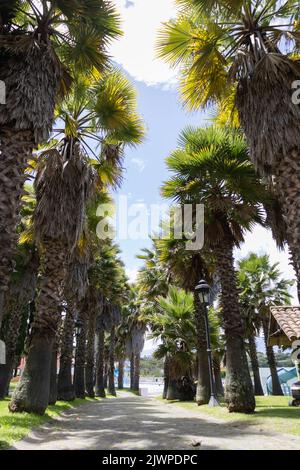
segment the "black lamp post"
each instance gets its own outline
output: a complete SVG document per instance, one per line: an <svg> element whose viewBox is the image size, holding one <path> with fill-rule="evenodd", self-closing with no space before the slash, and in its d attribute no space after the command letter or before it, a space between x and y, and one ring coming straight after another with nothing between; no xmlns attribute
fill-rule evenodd
<svg viewBox="0 0 300 470"><path fill-rule="evenodd" d="M194 288L197 294L200 302L204 307L205 317L206 336L207 346L208 362L209 370L210 384L211 396L209 402L209 406L212 407L219 406L219 403L217 399L216 389L213 371L212 353L210 335L208 317L208 308L210 301L210 287L205 280L200 280L199 284Z"/></svg>

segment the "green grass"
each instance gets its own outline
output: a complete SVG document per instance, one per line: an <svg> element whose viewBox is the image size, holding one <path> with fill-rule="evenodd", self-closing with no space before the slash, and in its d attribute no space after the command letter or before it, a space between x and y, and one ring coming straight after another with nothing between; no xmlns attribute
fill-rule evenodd
<svg viewBox="0 0 300 470"><path fill-rule="evenodd" d="M134 395L139 396L139 392L131 389L128 387L124 387L122 390L118 389L117 390L117 395L118 393L122 394L122 392L130 393Z"/></svg>
<svg viewBox="0 0 300 470"><path fill-rule="evenodd" d="M44 416L26 413L16 413L14 414L9 412L8 408L9 398L0 402L0 449L4 449L12 445L16 441L21 439L27 435L32 429L59 416L63 412L78 406L80 406L99 399L93 399L87 398L85 399L76 399L71 402L65 402L59 401L54 405L49 406Z"/></svg>
<svg viewBox="0 0 300 470"><path fill-rule="evenodd" d="M177 401L167 402L171 406L175 405L192 410L200 414L207 415L220 419L235 426L242 425L247 426L256 425L278 432L296 435L300 436L300 407L289 407L288 404L291 398L278 396L265 396L263 397L256 397L256 410L254 414L248 415L240 413L229 413L224 403L221 403L221 407L211 408L206 405L198 407L194 402L181 402Z"/></svg>

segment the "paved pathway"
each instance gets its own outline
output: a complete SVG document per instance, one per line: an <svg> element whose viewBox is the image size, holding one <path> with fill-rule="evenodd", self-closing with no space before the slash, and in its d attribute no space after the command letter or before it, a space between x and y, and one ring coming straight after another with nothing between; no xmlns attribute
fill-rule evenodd
<svg viewBox="0 0 300 470"><path fill-rule="evenodd" d="M76 450L80 449L123 450L134 450L138 449L153 450L163 449L167 450L252 449L300 449L300 438L296 436L281 435L263 430L257 426L241 424L229 424L216 419L198 414L180 407L163 403L157 400L122 394L119 398L90 403L69 411L55 421L46 424L34 431L27 437L14 445L14 449L23 450ZM192 444L200 441L202 446L194 448Z"/></svg>

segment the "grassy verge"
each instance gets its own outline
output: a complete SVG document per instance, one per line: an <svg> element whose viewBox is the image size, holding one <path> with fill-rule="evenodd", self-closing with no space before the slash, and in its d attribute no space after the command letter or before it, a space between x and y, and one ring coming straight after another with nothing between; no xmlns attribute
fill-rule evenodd
<svg viewBox="0 0 300 470"><path fill-rule="evenodd" d="M130 393L134 395L139 396L139 392L126 387L124 387L124 388L120 390L121 389L117 389L117 394L128 393Z"/></svg>
<svg viewBox="0 0 300 470"><path fill-rule="evenodd" d="M0 402L0 449L4 449L9 447L16 441L21 439L27 435L32 429L59 416L63 412L78 406L98 400L99 399L93 399L88 398L84 399L77 399L72 402L65 402L59 401L54 405L48 407L45 416L40 416L35 414L23 413L19 413L13 414L9 412L8 407L9 398Z"/></svg>
<svg viewBox="0 0 300 470"><path fill-rule="evenodd" d="M245 426L257 425L272 431L296 435L300 436L300 407L288 407L290 397L265 396L263 397L256 397L256 409L255 413L251 415L247 415L240 413L229 413L224 403L219 407L211 408L206 405L199 407L192 402L181 402L177 401L167 402L163 401L171 406L179 406L193 411L200 414L213 417L224 421L233 426Z"/></svg>

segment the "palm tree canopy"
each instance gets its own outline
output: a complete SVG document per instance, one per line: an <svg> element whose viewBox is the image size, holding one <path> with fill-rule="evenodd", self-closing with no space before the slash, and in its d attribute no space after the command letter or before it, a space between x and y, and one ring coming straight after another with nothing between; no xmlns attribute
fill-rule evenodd
<svg viewBox="0 0 300 470"><path fill-rule="evenodd" d="M238 284L240 291L241 304L258 312L262 309L267 308L273 305L289 305L292 296L289 291L294 282L283 278L278 267L278 263L271 264L270 259L268 255L258 255L254 253L250 253L249 255L238 262Z"/></svg>
<svg viewBox="0 0 300 470"><path fill-rule="evenodd" d="M179 146L167 159L167 167L175 174L162 185L162 195L182 204L189 203L205 204L205 218L206 240L209 244L217 244L225 237L229 236L233 243L238 246L243 240L245 230L250 230L255 223L263 223L263 214L260 204L267 197L265 189L261 184L248 157L247 147L243 138L239 133L213 127L202 129L190 127L182 132L179 139Z"/></svg>
<svg viewBox="0 0 300 470"><path fill-rule="evenodd" d="M174 286L170 286L167 297L157 297L157 313L151 316L151 338L161 341L154 354L156 358L163 358L168 357L172 359L170 365L170 372L175 377L180 377L186 375L187 370L191 369L194 359L193 350L194 352L196 341L196 333L194 323L194 304L193 295L182 290Z"/></svg>
<svg viewBox="0 0 300 470"><path fill-rule="evenodd" d="M0 13L0 77L6 84L6 109L0 113L0 125L12 125L17 129L32 130L37 145L47 139L52 127L54 107L61 96L65 96L70 87L72 72L88 74L95 68L100 71L108 64L107 46L110 41L120 35L118 14L109 0L33 1L21 1L14 2L6 2Z"/></svg>
<svg viewBox="0 0 300 470"><path fill-rule="evenodd" d="M177 0L180 8L177 18L166 23L160 34L158 49L159 56L165 58L171 65L180 67L181 75L181 90L184 103L192 109L218 103L221 109L230 103L232 94L239 113L239 119L247 137L251 152L251 159L262 174L274 173L274 164L280 163L280 155L287 155L300 145L298 129L300 117L300 108L292 100L293 82L300 79L299 46L299 3L293 0L280 1L276 0L241 0L237 1L221 0L212 1L194 0Z"/></svg>
<svg viewBox="0 0 300 470"><path fill-rule="evenodd" d="M91 77L78 74L73 83L72 90L63 102L56 109L56 125L53 130L54 140L49 142L49 148L57 147L62 154L68 153L73 147L75 141L79 142L82 149L86 154L99 176L99 182L100 188L109 184L120 184L122 172L122 163L125 145L134 146L141 143L145 134L144 124L137 112L136 94L133 86L123 73L118 69L111 69L100 75L95 69Z"/></svg>
<svg viewBox="0 0 300 470"><path fill-rule="evenodd" d="M299 12L299 4L295 0L280 2L276 0L259 1L255 0L241 0L237 1L219 0L206 1L200 0L177 0L179 11L177 18L166 23L160 34L158 46L158 54L174 66L181 65L182 77L182 89L184 100L189 107L194 108L206 105L219 99L228 93L228 79L238 79L251 75L261 59L267 55L290 52L292 54L298 52L299 24L297 20ZM276 66L276 58L271 56L269 66Z"/></svg>

